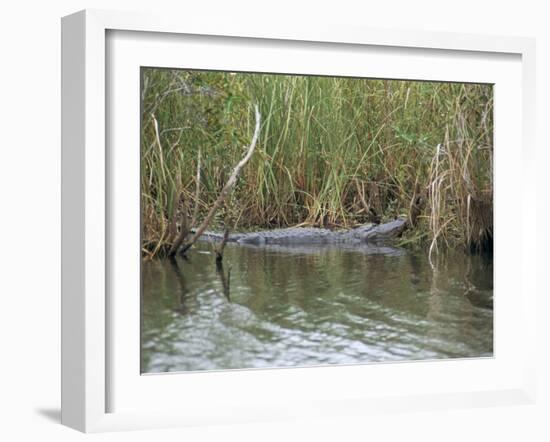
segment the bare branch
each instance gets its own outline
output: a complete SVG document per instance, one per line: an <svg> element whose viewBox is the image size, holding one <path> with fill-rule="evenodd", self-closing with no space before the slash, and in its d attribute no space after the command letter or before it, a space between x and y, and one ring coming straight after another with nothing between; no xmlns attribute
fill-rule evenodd
<svg viewBox="0 0 550 442"><path fill-rule="evenodd" d="M230 192L235 184L238 176L242 169L251 157L255 149L260 132L260 126L261 116L257 105L255 105L255 114L256 122L254 134L250 145L245 155L233 170L227 182L220 193L220 194L202 223L189 241L184 247L182 251L184 253L194 244L208 226L217 211L224 201L226 197Z"/></svg>
<svg viewBox="0 0 550 442"><path fill-rule="evenodd" d="M216 251L216 261L220 263L223 259L223 252L229 236L229 229L226 225L223 237L221 242L217 248Z"/></svg>

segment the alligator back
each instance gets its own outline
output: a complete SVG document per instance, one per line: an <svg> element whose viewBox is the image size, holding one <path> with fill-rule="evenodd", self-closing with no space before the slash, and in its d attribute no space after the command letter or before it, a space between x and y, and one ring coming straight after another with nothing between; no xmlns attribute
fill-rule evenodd
<svg viewBox="0 0 550 442"><path fill-rule="evenodd" d="M402 219L397 219L388 223L377 225L369 224L347 231L332 231L320 228L296 227L269 230L254 232L230 234L227 241L249 244L260 245L269 244L292 245L308 245L342 243L381 243L392 239L400 235L406 226L406 220ZM203 232L204 239L218 240L222 240L223 234L212 232Z"/></svg>

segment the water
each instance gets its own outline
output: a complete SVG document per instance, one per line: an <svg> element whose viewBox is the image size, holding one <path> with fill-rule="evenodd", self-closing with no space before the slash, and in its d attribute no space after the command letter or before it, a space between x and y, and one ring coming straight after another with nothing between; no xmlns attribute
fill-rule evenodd
<svg viewBox="0 0 550 442"><path fill-rule="evenodd" d="M493 308L492 263L485 258L456 253L439 260L434 272L425 253L403 251L390 248L368 249L345 249L333 247L297 248L265 248L227 244L222 270L216 268L212 244L200 242L187 259L144 261L142 271L141 372L158 372L322 365L491 356L493 351Z"/></svg>

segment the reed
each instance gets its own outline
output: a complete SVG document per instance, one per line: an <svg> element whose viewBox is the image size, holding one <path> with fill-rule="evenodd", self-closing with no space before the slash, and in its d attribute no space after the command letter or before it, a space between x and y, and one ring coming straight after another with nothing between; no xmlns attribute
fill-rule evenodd
<svg viewBox="0 0 550 442"><path fill-rule="evenodd" d="M152 254L174 234L173 220L186 210L190 218L203 219L218 196L253 135L255 122L253 104L258 104L263 119L256 152L242 171L234 190L213 222L222 230L223 221L230 218L237 229L267 228L300 225L347 227L370 221L383 221L399 215L409 216L414 227L408 231L402 242L426 244L434 251L443 246L460 244L478 250L489 248L492 237L492 183L493 127L492 89L491 85L255 74L240 74L143 68L142 75L141 191L144 253Z"/></svg>

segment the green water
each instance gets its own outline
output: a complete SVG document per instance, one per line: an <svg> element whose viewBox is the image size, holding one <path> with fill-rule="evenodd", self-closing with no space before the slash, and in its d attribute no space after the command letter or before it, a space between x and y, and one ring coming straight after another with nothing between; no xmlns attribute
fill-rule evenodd
<svg viewBox="0 0 550 442"><path fill-rule="evenodd" d="M216 268L212 244L200 242L187 259L157 260L142 263L141 327L141 372L158 372L322 365L493 356L493 311L492 262L485 258L456 253L440 258L433 269L425 253L386 248L346 249L325 247L305 248L265 248L227 244L222 270Z"/></svg>

